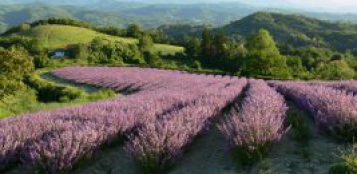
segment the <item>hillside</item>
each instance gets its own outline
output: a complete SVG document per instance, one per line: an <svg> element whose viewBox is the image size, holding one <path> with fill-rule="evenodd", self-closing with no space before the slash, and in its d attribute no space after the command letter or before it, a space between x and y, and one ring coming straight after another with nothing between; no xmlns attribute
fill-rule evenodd
<svg viewBox="0 0 357 174"><path fill-rule="evenodd" d="M11 27L24 22L32 22L52 17L61 18L63 17L81 20L102 26L114 26L122 28L133 23L137 23L148 28L155 28L162 25L173 24L188 24L199 25L210 24L216 27L225 25L233 21L241 19L258 11L272 11L284 13L293 13L302 14L320 19L339 21L357 21L357 14L351 14L322 13L314 12L310 12L295 10L274 9L258 7L244 4L236 2L232 3L206 4L208 3L182 4L159 4L135 2L119 2L114 0L86 1L81 0L73 1L61 1L28 0L24 1L0 1L0 33Z"/></svg>
<svg viewBox="0 0 357 174"><path fill-rule="evenodd" d="M40 42L42 47L52 49L58 48L62 48L68 45L82 43L87 43L91 42L94 38L98 37L114 41L118 41L127 44L133 44L137 42L137 39L112 36L104 34L85 28L76 27L72 26L56 25L43 25L35 27L28 31L16 34L17 35L32 37L38 39ZM174 46L162 44L155 44L155 50L160 51L167 54L171 54L183 51L183 48L181 47Z"/></svg>
<svg viewBox="0 0 357 174"><path fill-rule="evenodd" d="M295 46L306 46L308 45L321 46L341 51L356 49L357 41L357 24L347 23L337 23L310 18L298 15L288 15L276 13L259 12L220 28L214 29L218 32L222 32L230 36L241 36L246 38L255 33L260 29L263 28L267 29L273 35L274 39L280 43L291 44Z"/></svg>
<svg viewBox="0 0 357 174"><path fill-rule="evenodd" d="M215 28L211 26L210 28L217 33L223 33L228 36L236 38L245 39L256 33L263 28L268 30L273 36L276 41L281 44L290 44L294 46L315 46L324 47L339 51L353 50L357 49L357 23L337 22L326 21L299 15L268 12L258 12L224 26ZM200 36L205 26L191 25L165 25L158 28L160 29L174 40L181 40L185 35L196 36Z"/></svg>
<svg viewBox="0 0 357 174"><path fill-rule="evenodd" d="M43 3L25 4L20 4L0 5L0 33L11 27L24 22L32 22L53 17L59 18L63 17L81 20L102 26L115 26L121 28L133 23L137 23L148 28L155 28L161 25L166 24L186 23L195 24L212 24L216 26L226 24L233 20L239 19L254 12L253 8L236 4L237 5L220 5L221 8L217 8L216 5L200 4L183 5L177 4L164 5L158 4L157 5L133 3L129 2L117 2L108 0L110 1L101 2L84 6L68 5L56 5Z"/></svg>

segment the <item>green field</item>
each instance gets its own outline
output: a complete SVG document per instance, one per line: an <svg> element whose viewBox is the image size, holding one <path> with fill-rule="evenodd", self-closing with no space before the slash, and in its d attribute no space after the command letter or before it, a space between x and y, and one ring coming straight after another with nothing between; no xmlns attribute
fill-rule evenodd
<svg viewBox="0 0 357 174"><path fill-rule="evenodd" d="M43 25L35 27L28 31L20 33L20 35L36 38L40 41L41 47L50 49L63 48L69 45L83 43L87 43L91 42L95 38L101 38L113 41L117 41L126 44L134 44L138 42L137 39L112 36L97 32L93 30L85 28L71 26L59 25ZM160 51L164 54L174 54L178 52L183 52L184 48L176 46L169 45L163 44L155 44L154 50L158 52Z"/></svg>

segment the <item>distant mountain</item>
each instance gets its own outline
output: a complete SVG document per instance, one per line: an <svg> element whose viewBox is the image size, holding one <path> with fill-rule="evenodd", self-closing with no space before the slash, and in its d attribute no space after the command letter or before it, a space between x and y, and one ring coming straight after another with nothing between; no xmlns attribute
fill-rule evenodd
<svg viewBox="0 0 357 174"><path fill-rule="evenodd" d="M326 20L339 20L357 21L357 14L341 14L321 13L307 12L295 10L271 9L253 6L235 2L215 3L167 4L158 4L142 3L143 1L120 2L116 0L64 0L58 1L50 0L0 0L0 33L4 31L8 28L23 22L31 22L42 19L46 19L50 17L65 17L83 20L97 25L108 26L124 27L132 23L136 23L148 28L155 28L162 25L174 25L178 24L191 25L211 25L216 27L228 24L232 21L235 21L259 11L270 11L289 14L294 13L302 13L308 16ZM3 5L5 4L13 4L11 5Z"/></svg>
<svg viewBox="0 0 357 174"><path fill-rule="evenodd" d="M357 49L357 24L332 22L306 17L299 15L289 15L277 13L259 12L232 23L231 24L215 29L216 32L222 32L230 36L241 36L246 38L255 33L262 28L267 29L279 43L290 44L296 46L302 46L311 45L327 47L333 49L335 49L340 51L353 50Z"/></svg>
<svg viewBox="0 0 357 174"><path fill-rule="evenodd" d="M195 4L177 5L160 4L152 5L148 5L137 3L116 2L112 0L108 0L105 2L97 3L93 1L94 4L82 6L64 5L48 5L48 3L23 4L7 5L0 5L0 33L12 26L17 25L23 22L31 22L42 19L46 19L52 17L65 17L83 20L98 25L124 27L132 23L137 23L148 28L155 28L164 24L175 24L179 23L200 25L201 24L211 24L217 26L226 24L233 20L239 19L254 12L256 10L250 6L238 5L240 4L230 5Z"/></svg>
<svg viewBox="0 0 357 174"><path fill-rule="evenodd" d="M0 3L1 4L8 4L6 5L13 4L24 4L37 3L41 3L55 5L86 5L100 2L102 0L1 0Z"/></svg>
<svg viewBox="0 0 357 174"><path fill-rule="evenodd" d="M34 3L38 3L38 2L50 4L56 4L63 5L67 4L80 5L102 2L104 3L109 0L3 0L0 3L1 4L15 4ZM110 0L111 1L129 3L127 2L133 3L154 4L193 4L212 3L217 3L217 1L218 0L169 0L171 1L163 0ZM220 0L219 2L231 2L235 0Z"/></svg>
<svg viewBox="0 0 357 174"><path fill-rule="evenodd" d="M128 22L123 19L117 14L106 12L97 11L84 9L78 7L70 6L52 6L41 4L30 4L26 5L0 5L0 33L3 32L10 27L17 25L24 22L31 22L39 20L53 17L62 18L70 18L79 19L93 23L99 25L109 25L121 27L125 27Z"/></svg>
<svg viewBox="0 0 357 174"><path fill-rule="evenodd" d="M349 23L325 21L300 15L286 14L271 12L258 12L221 27L209 27L216 33L222 33L231 38L246 39L257 32L261 29L265 29L268 30L279 44L290 45L298 47L301 46L315 46L324 47L343 52L349 50L357 50L357 23ZM199 37L205 27L196 25L164 25L159 28L173 40L180 41L186 35Z"/></svg>

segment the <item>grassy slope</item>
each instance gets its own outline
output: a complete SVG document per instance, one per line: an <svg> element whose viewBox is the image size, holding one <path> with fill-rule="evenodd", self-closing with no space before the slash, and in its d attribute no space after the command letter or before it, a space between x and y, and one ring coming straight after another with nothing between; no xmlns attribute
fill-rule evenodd
<svg viewBox="0 0 357 174"><path fill-rule="evenodd" d="M66 47L68 45L82 43L87 43L91 42L94 38L98 37L114 41L118 41L127 44L134 44L138 42L137 39L112 36L100 33L89 29L71 26L57 25L45 25L39 26L34 28L29 31L20 33L20 35L28 36L38 38L43 47L51 49L60 48ZM160 44L155 44L155 51L160 51L167 54L173 54L177 52L182 52L184 48L170 45Z"/></svg>

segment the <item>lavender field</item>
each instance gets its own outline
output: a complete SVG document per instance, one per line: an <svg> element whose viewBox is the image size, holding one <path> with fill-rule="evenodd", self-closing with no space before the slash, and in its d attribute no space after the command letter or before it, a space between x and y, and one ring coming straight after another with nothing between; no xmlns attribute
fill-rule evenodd
<svg viewBox="0 0 357 174"><path fill-rule="evenodd" d="M0 120L0 173L175 173L306 173L328 173L335 164L339 162L339 152L346 149L351 149L357 130L357 81L325 82L299 82L267 81L218 75L191 74L187 72L125 67L116 68L102 67L69 67L51 71L52 75L74 83L109 88L125 95L116 98L85 104L85 105L27 114Z"/></svg>

